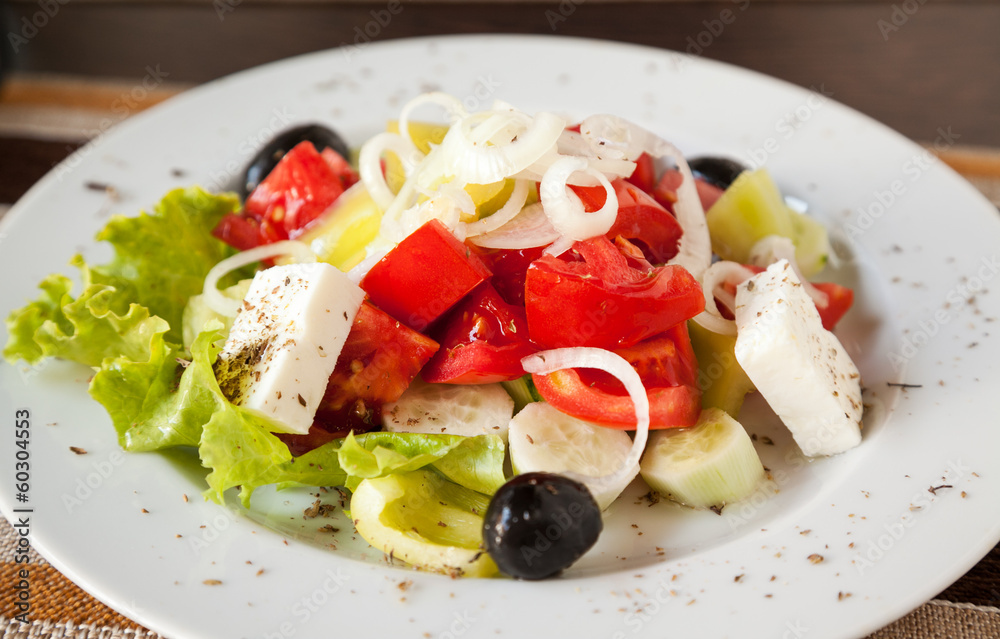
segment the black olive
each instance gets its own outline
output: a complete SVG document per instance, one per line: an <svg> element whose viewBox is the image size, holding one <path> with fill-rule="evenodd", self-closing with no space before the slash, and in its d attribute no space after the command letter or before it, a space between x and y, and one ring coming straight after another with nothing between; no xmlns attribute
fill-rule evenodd
<svg viewBox="0 0 1000 639"><path fill-rule="evenodd" d="M746 171L747 167L736 161L724 158L707 156L691 159L688 163L695 176L701 178L706 182L724 190L728 188L742 172Z"/></svg>
<svg viewBox="0 0 1000 639"><path fill-rule="evenodd" d="M346 159L349 159L349 148L340 135L327 127L319 124L307 124L288 129L278 134L259 151L245 169L243 179L239 187L240 195L244 199L268 175L287 152L302 141L310 141L320 153L326 148L330 148Z"/></svg>
<svg viewBox="0 0 1000 639"><path fill-rule="evenodd" d="M594 545L603 527L600 510L589 490L582 484L561 475L537 472L518 475L503 485L493 497L486 512L483 532L486 549L501 571L516 578L532 580L554 576L572 564Z"/></svg>

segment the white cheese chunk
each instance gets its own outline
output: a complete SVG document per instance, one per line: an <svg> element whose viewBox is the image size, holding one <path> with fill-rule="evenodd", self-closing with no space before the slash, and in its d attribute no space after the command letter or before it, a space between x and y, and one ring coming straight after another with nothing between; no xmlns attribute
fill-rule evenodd
<svg viewBox="0 0 1000 639"><path fill-rule="evenodd" d="M309 430L339 356L364 297L364 292L337 268L324 263L275 266L257 273L248 291L215 367L216 375L223 393L236 405L259 411L276 422L276 431L303 434Z"/></svg>
<svg viewBox="0 0 1000 639"><path fill-rule="evenodd" d="M735 318L737 326L736 359L768 403L789 430L803 453L808 456L837 454L858 445L861 439L862 402L859 372L840 342L831 332L823 328L819 314L787 260L781 260L737 287Z"/></svg>

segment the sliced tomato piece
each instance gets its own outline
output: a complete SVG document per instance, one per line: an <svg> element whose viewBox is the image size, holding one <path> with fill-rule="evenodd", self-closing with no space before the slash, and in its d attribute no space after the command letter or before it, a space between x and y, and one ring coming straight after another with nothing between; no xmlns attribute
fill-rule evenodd
<svg viewBox="0 0 1000 639"><path fill-rule="evenodd" d="M618 218L607 234L610 239L621 235L640 248L651 263L658 264L665 263L677 254L683 230L676 218L652 197L638 188L617 179L614 184L619 204Z"/></svg>
<svg viewBox="0 0 1000 639"><path fill-rule="evenodd" d="M673 168L664 172L652 192L653 197L663 206L673 211L673 205L677 200L677 191L683 181L681 173ZM703 209L706 211L720 198L724 190L701 179L695 178L695 184Z"/></svg>
<svg viewBox="0 0 1000 639"><path fill-rule="evenodd" d="M632 174L626 180L648 194L652 192L656 185L656 171L653 158L647 153L643 152L636 160L636 167Z"/></svg>
<svg viewBox="0 0 1000 639"><path fill-rule="evenodd" d="M359 180L359 175L353 169L345 158L331 148L327 147L321 152L321 156L337 177L340 182L343 189L345 190L354 184Z"/></svg>
<svg viewBox="0 0 1000 639"><path fill-rule="evenodd" d="M813 283L814 287L827 294L829 303L823 309L817 306L824 328L831 331L853 305L854 293L852 289L830 282Z"/></svg>
<svg viewBox="0 0 1000 639"><path fill-rule="evenodd" d="M356 434L381 427L381 409L383 404L397 400L422 368L438 349L438 345L434 340L406 327L386 313L366 301L360 308L341 352L310 431L307 435L279 435L295 454L299 455L337 437L342 437L353 430Z"/></svg>
<svg viewBox="0 0 1000 639"><path fill-rule="evenodd" d="M240 250L246 250L253 247L299 236L325 212L348 186L357 181L357 175L342 157L331 149L325 149L321 155L309 141L300 143L287 152L271 172L247 198L242 212L225 216L212 232L214 236Z"/></svg>
<svg viewBox="0 0 1000 639"><path fill-rule="evenodd" d="M525 281L527 270L531 263L543 254L544 247L538 247L523 249L486 249L475 247L482 259L493 275L490 282L506 303L521 307L525 305L524 298Z"/></svg>
<svg viewBox="0 0 1000 639"><path fill-rule="evenodd" d="M340 410L361 400L372 408L399 398L419 371L440 347L434 340L404 326L388 314L365 301L359 311L339 357L317 416L320 420L324 413Z"/></svg>
<svg viewBox="0 0 1000 639"><path fill-rule="evenodd" d="M685 321L668 330L632 346L611 351L625 358L631 364L647 387L665 387L683 385L697 385L698 368L696 359ZM625 389L617 379L601 370L583 369L579 371L584 382L604 390L625 395Z"/></svg>
<svg viewBox="0 0 1000 639"><path fill-rule="evenodd" d="M618 202L619 208L615 222L606 235L611 240L620 235L641 249L649 261L657 264L666 262L677 254L679 242L683 232L681 226L672 213L650 195L637 186L623 179L617 179L612 182ZM570 187L580 198L587 212L596 211L604 205L606 198L606 191L602 186L590 187L572 186Z"/></svg>
<svg viewBox="0 0 1000 639"><path fill-rule="evenodd" d="M271 172L247 198L244 209L247 216L260 221L267 220L286 238L294 238L304 232L305 227L328 209L344 190L344 182L328 160L316 150L311 142L303 141L288 151ZM331 150L325 157L337 154Z"/></svg>
<svg viewBox="0 0 1000 639"><path fill-rule="evenodd" d="M233 213L229 213L224 216L212 231L213 236L238 250L243 251L256 247L264 243L259 222L257 220Z"/></svg>
<svg viewBox="0 0 1000 639"><path fill-rule="evenodd" d="M424 368L421 374L424 380L431 383L482 384L517 379L524 374L520 360L538 350L528 339L527 322L522 308L506 303L490 283L485 281L449 313L437 326L434 334L441 347Z"/></svg>
<svg viewBox="0 0 1000 639"><path fill-rule="evenodd" d="M560 411L585 420L621 429L635 429L637 424L633 402L628 395L613 394L588 385L574 368L545 375L533 375L532 380L542 397ZM692 426L696 423L701 410L701 394L697 387L688 385L646 389L650 405L650 428L657 429Z"/></svg>
<svg viewBox="0 0 1000 639"><path fill-rule="evenodd" d="M677 191L680 187L683 181L683 175L677 170L667 169L661 176L653 190L652 195L656 201L669 210L673 211L673 206L677 199Z"/></svg>
<svg viewBox="0 0 1000 639"><path fill-rule="evenodd" d="M527 272L525 297L529 336L535 343L548 348L571 346L590 346L613 349L630 346L670 328L698 314L705 306L700 284L680 266L659 266L644 270L631 267L623 254L607 238L596 238L576 244L560 258L544 255L531 264Z"/></svg>
<svg viewBox="0 0 1000 639"><path fill-rule="evenodd" d="M492 274L477 254L463 244L439 220L431 220L404 239L370 270L360 284L375 304L411 328L421 332Z"/></svg>
<svg viewBox="0 0 1000 639"><path fill-rule="evenodd" d="M664 428L694 425L700 411L700 391L697 385L697 363L685 322L660 334L633 346L613 351L626 359L638 373L646 389L650 405L652 428ZM621 428L634 428L636 424L633 405L623 385L614 377L602 371L590 369L576 369L549 375L532 377L541 395L554 406L567 413L583 419Z"/></svg>
<svg viewBox="0 0 1000 639"><path fill-rule="evenodd" d="M282 240L288 238L280 226L276 227L267 217L261 221L246 216L241 213L230 213L223 217L213 230L212 235L241 251Z"/></svg>
<svg viewBox="0 0 1000 639"><path fill-rule="evenodd" d="M695 184L698 195L704 210L708 211L723 194L723 190L716 186L700 179L696 179Z"/></svg>

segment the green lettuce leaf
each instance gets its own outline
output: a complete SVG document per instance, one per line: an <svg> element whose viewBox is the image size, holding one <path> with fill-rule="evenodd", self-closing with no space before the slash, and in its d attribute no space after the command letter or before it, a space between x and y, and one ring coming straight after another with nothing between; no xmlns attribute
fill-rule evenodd
<svg viewBox="0 0 1000 639"><path fill-rule="evenodd" d="M52 274L40 284L42 293L37 300L12 312L6 320L9 336L3 355L11 363L21 359L33 364L46 357L59 357L97 368L104 358L123 356L134 361L145 361L151 335L164 331L167 343L180 344L182 340L182 315L189 298L202 291L205 276L216 263L234 253L233 249L211 236L211 231L222 216L238 207L238 201L233 195L212 195L196 187L171 191L156 206L153 213L131 218L116 215L96 237L112 244L116 256L110 263L100 266L88 266L79 255L70 262L80 269L83 290L75 300L70 294L73 285L68 277ZM224 279L230 283L249 274L250 270L244 269Z"/></svg>
<svg viewBox="0 0 1000 639"><path fill-rule="evenodd" d="M505 483L506 479L504 472L505 447L502 439L495 435L481 435L474 437L463 437L459 444L440 460L433 463L432 466L451 481L481 493L491 495Z"/></svg>
<svg viewBox="0 0 1000 639"><path fill-rule="evenodd" d="M201 334L192 346L192 362L181 364L179 347L165 342L162 334L155 335L149 343L149 357L136 361L124 356L106 359L92 381L89 390L91 396L105 407L118 433L119 443L125 450L134 452L158 450L174 446L199 446L203 426L211 420L220 409L228 405L217 386L211 365L220 349L214 345L221 337L217 330L219 324L213 324L209 330Z"/></svg>
<svg viewBox="0 0 1000 639"><path fill-rule="evenodd" d="M286 444L268 430L265 417L229 404L216 411L203 429L199 452L204 466L213 470L206 478L209 486L206 496L218 502L222 501L224 491L240 485L242 502L246 507L254 490L259 487L286 481L285 465L293 458Z"/></svg>
<svg viewBox="0 0 1000 639"><path fill-rule="evenodd" d="M11 362L21 359L33 364L46 357L58 357L94 367L100 366L105 358L118 356L137 361L148 360L152 336L167 332L170 328L163 319L151 315L145 307L130 302L130 295L117 288L96 282L102 280L77 255L71 263L80 268L84 289L76 300L71 296L72 282L63 275L50 275L39 285L43 294L35 301L11 313L7 320L9 339L2 355Z"/></svg>
<svg viewBox="0 0 1000 639"><path fill-rule="evenodd" d="M176 343L181 343L182 312L190 297L201 292L206 274L215 264L234 253L232 249L211 235L211 231L225 214L234 211L239 205L238 199L230 194L214 195L196 187L171 191L155 206L152 214L143 212L137 217L114 216L96 238L110 242L116 251L111 263L95 268L101 275L113 280L128 282L135 287L135 302L148 308L150 313L166 320L171 328L167 339Z"/></svg>
<svg viewBox="0 0 1000 639"><path fill-rule="evenodd" d="M504 447L502 440L496 435L482 435L473 438L454 435L373 432L357 436L347 435L339 451L339 464L349 476L346 485L352 492L361 480L410 471L431 465L454 482L485 494L492 494L504 481L503 469Z"/></svg>
<svg viewBox="0 0 1000 639"><path fill-rule="evenodd" d="M214 468L208 479L211 489L205 494L213 500L221 501L224 491L235 486L241 486L240 498L247 507L254 489L275 483L280 488L299 486L344 486L353 491L362 480L433 467L454 482L481 493L492 494L503 482L503 442L498 436L486 435L470 438L452 435L434 435L373 432L333 441L294 459L282 441L251 420L239 420L228 413L224 420L215 416L205 427L201 444L202 459L205 466Z"/></svg>

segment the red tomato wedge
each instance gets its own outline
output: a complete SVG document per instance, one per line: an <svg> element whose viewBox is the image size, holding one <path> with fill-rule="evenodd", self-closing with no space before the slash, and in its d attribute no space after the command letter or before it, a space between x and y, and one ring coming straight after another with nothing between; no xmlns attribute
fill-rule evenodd
<svg viewBox="0 0 1000 639"><path fill-rule="evenodd" d="M614 352L626 359L638 373L645 384L653 387L687 385L697 386L698 368L696 357L691 342L686 321L658 335L630 347L615 350ZM612 385L624 392L624 387L615 379Z"/></svg>
<svg viewBox="0 0 1000 639"><path fill-rule="evenodd" d="M279 435L296 456L334 439L345 436L350 430L359 433L380 427L381 408L384 403L397 401L424 365L438 349L438 344L433 340L402 325L388 314L365 301L360 308L340 355L309 433L305 435Z"/></svg>
<svg viewBox="0 0 1000 639"><path fill-rule="evenodd" d="M636 167L632 174L626 180L636 186L646 193L651 194L657 183L656 176L656 171L653 159L648 153L644 152L636 159Z"/></svg>
<svg viewBox="0 0 1000 639"><path fill-rule="evenodd" d="M331 148L327 147L321 152L321 156L328 165L339 180L344 190L348 188L359 181L359 175L353 169L345 158Z"/></svg>
<svg viewBox="0 0 1000 639"><path fill-rule="evenodd" d="M431 220L404 239L373 267L362 281L361 286L375 304L411 328L421 332L492 274L477 254L463 244L439 220Z"/></svg>
<svg viewBox="0 0 1000 639"><path fill-rule="evenodd" d="M622 179L617 179L612 182L619 205L616 221L606 235L611 240L620 235L640 248L651 263L657 264L666 262L677 254L679 242L683 232L674 215L642 189ZM605 189L601 187L587 187L571 186L570 188L580 197L586 211L593 212L603 206L606 199Z"/></svg>
<svg viewBox="0 0 1000 639"><path fill-rule="evenodd" d="M672 169L664 172L652 192L653 197L661 204L671 210L677 199L676 192L683 180L681 173L676 170ZM701 179L695 178L695 185L703 208L706 212L720 198L724 190Z"/></svg>
<svg viewBox="0 0 1000 639"><path fill-rule="evenodd" d="M348 186L357 181L357 176L344 159L331 149L325 149L321 155L310 142L304 141L289 150L270 173L247 198L242 213L226 215L213 231L213 235L237 249L243 250L285 239L294 239L303 233L307 227L326 211Z"/></svg>
<svg viewBox="0 0 1000 639"><path fill-rule="evenodd" d="M607 238L595 238L576 244L560 258L545 255L533 262L527 271L525 297L529 334L532 341L547 348L574 346L589 346L613 349L634 345L698 314L705 306L700 285L684 268L676 266L662 266L645 269L633 268L623 254Z"/></svg>
<svg viewBox="0 0 1000 639"><path fill-rule="evenodd" d="M701 408L701 393L697 386L697 365L685 322L667 331L631 347L614 351L627 359L640 375L650 403L650 427L656 429L691 426L697 421ZM634 405L621 383L611 376L600 371L568 369L545 375L533 375L532 379L542 397L560 411L579 418L612 427L625 429L636 428Z"/></svg>
<svg viewBox="0 0 1000 639"><path fill-rule="evenodd" d="M529 342L527 324L523 309L506 303L488 282L482 284L441 320L434 333L441 347L424 368L421 374L424 380L431 383L483 384L517 379L524 374L520 359L539 350Z"/></svg>
<svg viewBox="0 0 1000 639"><path fill-rule="evenodd" d="M619 212L616 221L607 234L608 238L623 237L640 248L651 263L658 264L667 262L677 254L679 242L683 232L679 223L673 215L648 194L634 186L616 180L614 184L619 204Z"/></svg>
<svg viewBox="0 0 1000 639"><path fill-rule="evenodd" d="M485 249L477 247L480 256L493 275L490 281L492 285L507 304L523 307L525 303L524 297L526 273L531 263L543 254L544 247L538 247L523 249Z"/></svg>
<svg viewBox="0 0 1000 639"><path fill-rule="evenodd" d="M824 326L827 330L832 330L853 305L854 293L852 289L830 282L813 283L814 287L828 295L828 303L826 307L822 308L817 307Z"/></svg>
<svg viewBox="0 0 1000 639"><path fill-rule="evenodd" d="M266 242L262 241L262 230L259 221L238 214L230 213L224 216L212 231L213 236L238 250L243 251L256 247Z"/></svg>
<svg viewBox="0 0 1000 639"><path fill-rule="evenodd" d="M244 207L246 216L259 220L269 220L288 237L293 238L299 234L306 225L324 212L344 190L343 183L340 178L310 142L302 142L291 149L248 197Z"/></svg>
<svg viewBox="0 0 1000 639"><path fill-rule="evenodd" d="M636 167L627 180L647 193L651 193L656 184L656 170L653 158L648 153L644 152L636 159ZM566 130L581 134L581 125L579 123L566 128ZM601 199L603 203L603 196Z"/></svg>
<svg viewBox="0 0 1000 639"><path fill-rule="evenodd" d="M304 141L292 148L248 197L245 204L245 215L258 220L269 220L289 238L293 239L302 233L307 225L328 209L344 190L344 183L341 178L310 142Z"/></svg>

